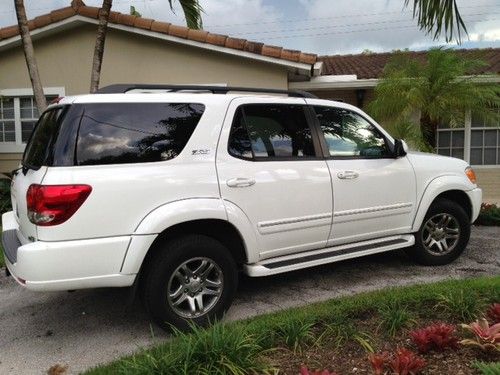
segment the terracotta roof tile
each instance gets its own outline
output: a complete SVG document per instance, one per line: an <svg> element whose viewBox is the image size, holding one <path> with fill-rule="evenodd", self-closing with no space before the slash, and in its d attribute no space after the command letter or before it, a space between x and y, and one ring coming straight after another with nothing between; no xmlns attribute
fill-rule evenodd
<svg viewBox="0 0 500 375"><path fill-rule="evenodd" d="M153 31L161 33L168 34L168 31L171 25L170 23L155 21L154 20L151 26L151 31Z"/></svg>
<svg viewBox="0 0 500 375"><path fill-rule="evenodd" d="M314 64L317 60L317 55L305 53L298 51L284 49L281 47L266 45L262 43L250 41L243 39L229 37L225 35L216 34L201 30L196 30L181 26L174 25L164 22L155 21L151 19L137 17L112 11L109 20L110 23L117 24L144 29L181 38L231 49L242 50L251 53L274 58L307 64ZM51 13L39 16L29 22L30 30L42 27L68 18L75 15L96 19L98 18L100 8L85 5L83 0L71 0L71 6L52 11ZM10 27L0 28L0 39L10 38L18 35L18 27L15 25Z"/></svg>
<svg viewBox="0 0 500 375"><path fill-rule="evenodd" d="M136 17L134 21L134 27L150 30L152 25L153 19L144 18L140 17Z"/></svg>
<svg viewBox="0 0 500 375"><path fill-rule="evenodd" d="M358 79L380 78L387 63L395 53L377 53L346 55L320 56L318 60L324 63L322 75L357 75ZM490 73L500 74L500 48L490 48L486 49L467 49L457 50L455 51L465 57L481 59L487 61L487 66L481 68L471 73L479 74ZM407 54L413 59L425 62L427 51L408 51L410 52L403 52Z"/></svg>

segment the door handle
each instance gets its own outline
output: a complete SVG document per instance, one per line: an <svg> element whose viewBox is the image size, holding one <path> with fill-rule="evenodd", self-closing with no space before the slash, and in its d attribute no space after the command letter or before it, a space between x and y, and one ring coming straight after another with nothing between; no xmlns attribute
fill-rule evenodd
<svg viewBox="0 0 500 375"><path fill-rule="evenodd" d="M253 179L249 178L234 178L226 181L227 186L232 187L248 187L253 185L257 182Z"/></svg>
<svg viewBox="0 0 500 375"><path fill-rule="evenodd" d="M337 174L337 177L340 179L355 179L359 177L359 175L357 172L353 171L342 171Z"/></svg>

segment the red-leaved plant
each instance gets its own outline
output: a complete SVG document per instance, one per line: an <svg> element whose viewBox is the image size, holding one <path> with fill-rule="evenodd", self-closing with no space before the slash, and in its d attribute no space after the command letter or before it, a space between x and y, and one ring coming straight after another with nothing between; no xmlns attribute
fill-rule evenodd
<svg viewBox="0 0 500 375"><path fill-rule="evenodd" d="M413 352L404 348L402 348L397 350L395 354L391 359L388 364L389 368L393 371L394 374L401 375L415 375L420 373L422 369L426 366L425 360Z"/></svg>
<svg viewBox="0 0 500 375"><path fill-rule="evenodd" d="M460 341L461 344L475 346L480 348L483 350L491 350L500 351L500 323L494 324L491 327L486 319L482 318L477 321L472 323L468 325L462 324L462 327L470 331L475 335L474 339L467 339Z"/></svg>
<svg viewBox="0 0 500 375"><path fill-rule="evenodd" d="M500 322L500 303L495 303L491 305L487 311L487 316L493 326L494 325Z"/></svg>
<svg viewBox="0 0 500 375"><path fill-rule="evenodd" d="M338 375L334 372L329 372L331 371L324 369L326 370L319 371L321 370L313 370L315 371L310 370L305 366L301 366L300 371L300 375Z"/></svg>
<svg viewBox="0 0 500 375"><path fill-rule="evenodd" d="M382 375L384 374L384 370L386 366L389 361L390 357L388 352L383 352L381 353L371 353L368 357L370 363L373 370L374 375Z"/></svg>
<svg viewBox="0 0 500 375"><path fill-rule="evenodd" d="M443 351L447 348L456 349L458 348L458 338L454 336L455 331L455 327L452 325L444 323L436 323L424 328L415 330L410 333L412 340L417 347L420 353L426 353L432 350L439 351Z"/></svg>
<svg viewBox="0 0 500 375"><path fill-rule="evenodd" d="M410 350L402 348L403 349L397 349L396 352L391 355L387 352L375 354L370 354L368 358L372 367L374 375L382 375L386 373L386 369L390 370L391 374L400 375L418 375L426 365L425 360Z"/></svg>

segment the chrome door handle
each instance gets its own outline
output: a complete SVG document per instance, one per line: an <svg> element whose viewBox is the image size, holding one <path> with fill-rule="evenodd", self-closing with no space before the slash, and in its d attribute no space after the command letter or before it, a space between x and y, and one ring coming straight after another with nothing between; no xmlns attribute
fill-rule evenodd
<svg viewBox="0 0 500 375"><path fill-rule="evenodd" d="M359 175L357 172L353 171L342 171L337 174L337 177L340 179L355 179L359 177Z"/></svg>
<svg viewBox="0 0 500 375"><path fill-rule="evenodd" d="M226 181L227 186L232 187L248 187L253 185L257 182L253 179L249 178L234 178Z"/></svg>

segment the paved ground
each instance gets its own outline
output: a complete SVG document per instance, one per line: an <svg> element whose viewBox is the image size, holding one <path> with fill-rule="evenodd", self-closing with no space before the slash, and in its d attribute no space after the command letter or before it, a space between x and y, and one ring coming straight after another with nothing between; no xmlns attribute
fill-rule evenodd
<svg viewBox="0 0 500 375"><path fill-rule="evenodd" d="M147 316L138 303L128 309L124 308L127 297L127 290L108 289L50 293L35 293L27 291L16 285L11 278L0 276L0 374L43 374L50 366L57 363L68 365L70 373L77 373L96 364L109 361L165 338L165 334L149 322ZM414 265L399 251L266 278L254 279L242 277L237 299L228 314L228 319L238 319L293 306L297 306L338 296L397 285L404 285L448 279L500 274L500 228L474 228L470 244L464 255L452 265L436 268L429 268Z"/></svg>

